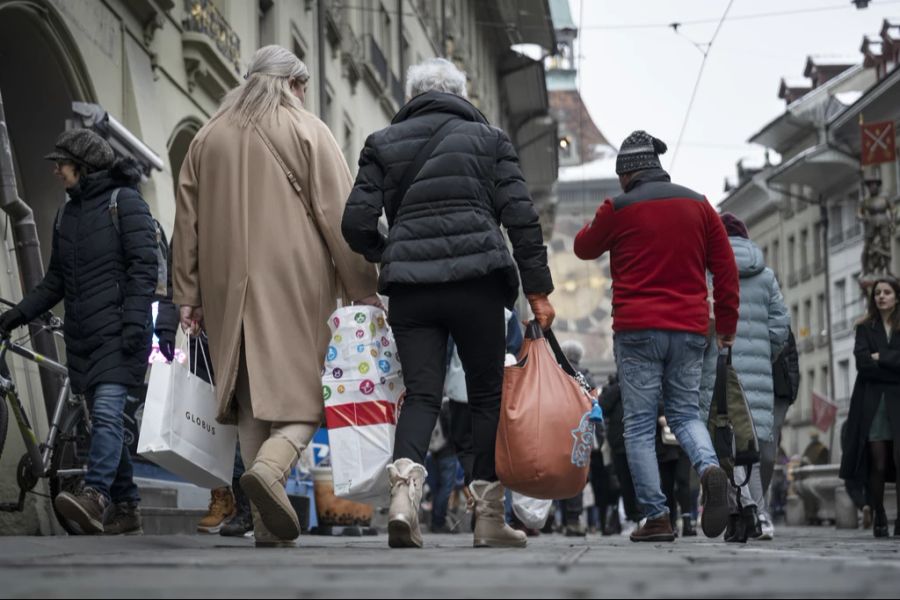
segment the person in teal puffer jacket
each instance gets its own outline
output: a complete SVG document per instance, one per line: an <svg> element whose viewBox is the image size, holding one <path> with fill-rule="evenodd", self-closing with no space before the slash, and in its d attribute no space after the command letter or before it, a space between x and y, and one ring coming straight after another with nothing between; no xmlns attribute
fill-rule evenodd
<svg viewBox="0 0 900 600"><path fill-rule="evenodd" d="M731 213L724 213L722 217L734 253L740 276L740 303L738 327L732 362L741 382L752 416L760 444L762 462L774 460L774 389L772 371L772 362L787 342L790 326L790 318L774 272L765 265L762 251L749 237L747 226ZM774 534L770 519L766 512L759 465L752 468L750 481L741 488L743 512L733 515L730 528L726 531L726 541L744 542L749 537L765 537L770 539ZM742 469L736 469L735 477L738 482L743 481Z"/></svg>

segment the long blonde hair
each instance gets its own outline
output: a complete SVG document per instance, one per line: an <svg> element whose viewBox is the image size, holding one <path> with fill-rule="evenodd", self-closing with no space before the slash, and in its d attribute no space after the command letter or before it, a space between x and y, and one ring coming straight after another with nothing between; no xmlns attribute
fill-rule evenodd
<svg viewBox="0 0 900 600"><path fill-rule="evenodd" d="M224 114L241 127L246 127L275 112L279 106L302 110L302 102L291 92L291 86L296 80L303 84L309 80L310 74L306 65L290 51L277 45L268 45L256 51L244 82L239 86L226 94L219 108L219 114Z"/></svg>

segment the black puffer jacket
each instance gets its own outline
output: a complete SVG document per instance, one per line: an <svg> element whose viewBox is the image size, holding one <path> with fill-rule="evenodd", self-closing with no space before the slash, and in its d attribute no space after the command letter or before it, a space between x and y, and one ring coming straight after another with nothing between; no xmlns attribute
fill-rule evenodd
<svg viewBox="0 0 900 600"><path fill-rule="evenodd" d="M525 293L550 293L553 288L540 223L521 172L515 150L504 132L489 125L485 117L467 100L449 93L429 92L413 99L396 114L391 126L369 136L359 159L360 169L344 213L342 231L352 249L372 262L381 262L379 292L389 295L394 284L443 283L473 279L497 272L506 284L508 307L514 303L518 288L517 266ZM411 163L449 116L456 123L431 153L408 190L404 201L397 197L397 189ZM383 208L390 228L386 239L376 227ZM516 261L510 256L500 225L506 226Z"/></svg>
<svg viewBox="0 0 900 600"><path fill-rule="evenodd" d="M132 162L118 161L112 169L90 174L69 190L69 200L62 208L63 213L54 232L50 265L43 281L21 301L18 307L27 320L32 320L65 299L65 336L69 372L73 391L83 393L102 383L115 383L131 386L142 384L146 371L151 339L151 310L157 278L157 252L155 228L149 209L137 190L140 174ZM139 351L130 353L125 350L123 332L129 324L141 328L144 341ZM117 198L119 231L114 226L109 205L112 191L121 188Z"/></svg>

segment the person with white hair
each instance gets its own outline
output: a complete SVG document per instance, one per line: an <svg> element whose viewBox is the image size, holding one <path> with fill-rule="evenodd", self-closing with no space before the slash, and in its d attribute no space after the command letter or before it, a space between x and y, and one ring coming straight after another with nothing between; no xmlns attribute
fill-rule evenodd
<svg viewBox="0 0 900 600"><path fill-rule="evenodd" d="M474 546L526 546L525 536L504 523L504 488L496 478L494 449L499 419L506 332L503 307L512 308L518 294L519 277L536 319L547 329L555 316L547 296L554 290L540 224L511 141L503 131L493 126L466 98L466 75L445 59L432 59L408 69L407 91L411 99L397 114L389 127L370 135L361 154L357 179L345 210L342 230L351 247L371 262L380 264L379 291L390 296L390 319L402 364L407 393L397 426L393 465L389 466L392 494L389 518L390 547L419 547L423 544L417 516L425 474L423 464L432 431L440 411L449 335L454 338L466 377L467 394L472 417L474 461L471 490L475 500ZM377 228L382 211L386 214L390 233L386 237ZM501 226L505 226L513 251L511 256Z"/></svg>
<svg viewBox="0 0 900 600"><path fill-rule="evenodd" d="M217 382L218 421L237 424L243 461L249 467L239 482L254 507L254 528L257 546L293 546L300 532L299 521L281 483L319 426L324 412L320 373L330 336L327 320L336 307L339 277L347 293L343 299L378 305L375 269L350 250L340 233L340 221L353 180L340 149L326 125L302 106L309 75L307 67L289 51L275 45L256 51L244 83L227 94L217 114L198 132L191 144L178 180L174 242L174 302L180 305L182 326L195 331L204 325Z"/></svg>

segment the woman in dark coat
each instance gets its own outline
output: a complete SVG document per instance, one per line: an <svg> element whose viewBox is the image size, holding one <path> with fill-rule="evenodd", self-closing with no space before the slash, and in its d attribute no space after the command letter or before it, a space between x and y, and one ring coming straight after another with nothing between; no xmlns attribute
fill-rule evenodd
<svg viewBox="0 0 900 600"><path fill-rule="evenodd" d="M870 294L868 312L856 329L855 353L858 374L851 401L847 427L847 444L843 456L840 475L845 480L868 483L870 497L875 510L874 537L888 537L888 522L884 506L884 489L886 480L900 481L900 382L900 310L898 306L900 283L892 277L882 277L876 281ZM900 536L900 520L895 525L894 536ZM900 509L900 495L898 495L898 509Z"/></svg>
<svg viewBox="0 0 900 600"><path fill-rule="evenodd" d="M5 335L65 300L65 336L68 369L73 393L86 394L91 403L92 433L84 488L75 493L63 492L54 500L58 512L86 533L140 533L139 493L135 485L128 447L124 443L124 411L128 388L143 384L152 337L151 306L157 286L158 252L155 223L137 188L141 175L134 162L115 159L112 148L102 137L87 129L74 129L61 134L52 153L45 157L56 163L56 174L66 188L68 198L56 217L49 267L43 281L16 306L0 316L0 334Z"/></svg>

